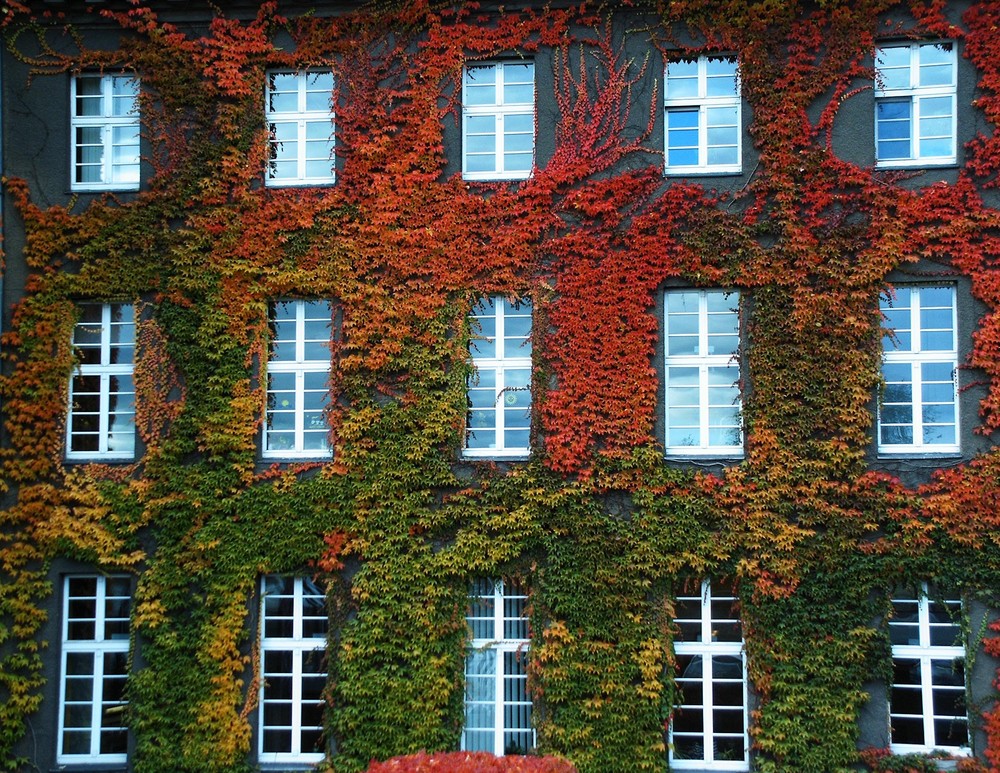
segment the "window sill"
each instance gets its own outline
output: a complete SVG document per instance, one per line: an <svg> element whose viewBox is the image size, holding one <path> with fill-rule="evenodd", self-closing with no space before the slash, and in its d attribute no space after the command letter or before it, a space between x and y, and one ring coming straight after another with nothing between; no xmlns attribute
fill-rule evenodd
<svg viewBox="0 0 1000 773"><path fill-rule="evenodd" d="M917 449L909 450L878 450L876 458L881 461L901 461L919 459L948 459L961 460L962 456L960 449L949 449L938 451Z"/></svg>
<svg viewBox="0 0 1000 773"><path fill-rule="evenodd" d="M524 181L531 178L531 173L523 174L511 175L491 173L487 173L480 175L463 173L462 177L463 181L470 182L486 183L497 182L511 182Z"/></svg>
<svg viewBox="0 0 1000 773"><path fill-rule="evenodd" d="M106 456L96 455L66 456L63 463L72 465L79 464L130 464L135 462L137 458L135 454L127 456Z"/></svg>
<svg viewBox="0 0 1000 773"><path fill-rule="evenodd" d="M745 455L742 450L729 452L706 452L702 453L687 451L688 452L668 451L664 453L664 460L678 462L691 462L736 463L745 460Z"/></svg>
<svg viewBox="0 0 1000 773"><path fill-rule="evenodd" d="M262 454L259 459L260 462L266 464L286 464L307 463L311 462L318 463L325 463L333 461L333 453L327 453L322 455L310 454Z"/></svg>
<svg viewBox="0 0 1000 773"><path fill-rule="evenodd" d="M958 168L959 164L955 158L949 159L904 159L888 161L876 161L875 166L876 170L890 170L907 169L911 170L953 168Z"/></svg>
<svg viewBox="0 0 1000 773"><path fill-rule="evenodd" d="M265 181L265 188L272 190L278 190L292 188L298 189L311 187L318 188L324 188L333 187L337 181L333 178L325 178L312 180Z"/></svg>
<svg viewBox="0 0 1000 773"><path fill-rule="evenodd" d="M87 187L72 185L69 190L71 194L94 194L114 192L121 193L139 193L141 186L138 184L126 186L113 185L97 186L87 186Z"/></svg>
<svg viewBox="0 0 1000 773"><path fill-rule="evenodd" d="M490 450L484 453L470 453L467 449L460 454L461 460L466 462L477 461L527 461L530 457L530 451L507 452Z"/></svg>
<svg viewBox="0 0 1000 773"><path fill-rule="evenodd" d="M682 167L678 168L666 168L663 175L668 178L689 177L716 177L731 176L735 177L743 175L743 171L741 167L726 167L722 168L700 167Z"/></svg>

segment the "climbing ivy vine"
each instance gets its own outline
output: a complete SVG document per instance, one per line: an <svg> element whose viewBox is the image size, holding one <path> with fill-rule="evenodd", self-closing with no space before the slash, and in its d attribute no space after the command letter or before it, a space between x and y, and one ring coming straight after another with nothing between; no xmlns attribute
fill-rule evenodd
<svg viewBox="0 0 1000 773"><path fill-rule="evenodd" d="M857 762L857 721L867 682L884 676L888 640L871 622L886 614L889 588L931 579L986 597L1000 585L1000 456L992 450L916 489L868 467L881 338L878 299L893 271L922 259L967 282L983 308L969 365L983 375L982 432L1000 429L1000 213L995 206L1000 167L1000 2L976 2L958 19L943 2L726 0L485 8L476 3L376 2L336 14L283 15L281 3L265 1L251 19L216 14L197 32L139 1L87 9L122 36L114 50L91 48L77 20L10 0L2 8L7 45L37 80L90 68L135 71L142 81L141 112L150 176L139 195L42 207L25 180L4 180L26 230L27 285L5 336L3 477L8 505L0 514L0 756L10 770L43 686L40 639L52 560L64 556L137 577L134 629L144 666L129 679L129 710L138 772L245 770L258 684L251 611L261 573L313 572L326 579L331 620L327 719L333 771L361 770L373 757L457 747L462 721L465 593L473 576L515 574L529 578L533 626L531 667L540 750L566 755L583 771L662 770L673 701L671 600L681 584L706 576L731 578L739 587L756 708L751 733L760 771L841 771ZM966 163L951 182L930 185L839 159L831 141L839 110L872 83L871 54L879 35L956 39L977 73L982 133L965 150ZM714 472L674 468L657 445L656 295L670 281L743 290L748 302L744 462ZM662 54L737 52L756 163L745 188L731 195L662 176L662 156L652 146ZM446 127L456 125L463 64L512 54L538 57L554 87L553 146L528 181L470 184L454 174ZM331 462L266 466L258 458L268 341L267 303L279 297L332 298L339 328L332 349ZM136 356L137 426L142 452L133 465L64 464L63 446L76 300L135 301L141 310ZM470 308L483 295L531 298L535 310L534 451L530 462L456 464L465 422ZM281 189L261 185L269 147L261 99L266 69L321 67L335 71L337 179L330 187ZM987 758L1000 769L1000 712L986 714ZM638 35L650 56L628 58Z"/></svg>

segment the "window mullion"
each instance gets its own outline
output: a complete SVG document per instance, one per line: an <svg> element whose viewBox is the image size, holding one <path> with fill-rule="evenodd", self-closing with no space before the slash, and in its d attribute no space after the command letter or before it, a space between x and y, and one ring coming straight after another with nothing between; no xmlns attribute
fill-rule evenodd
<svg viewBox="0 0 1000 773"><path fill-rule="evenodd" d="M922 361L918 359L911 364L911 390L913 433L913 442L918 447L924 447L922 382L923 376ZM921 615L921 636L923 641L930 641L923 638L926 633L923 626L926 621L926 615Z"/></svg>
<svg viewBox="0 0 1000 773"><path fill-rule="evenodd" d="M294 426L295 448L300 449L304 448L304 436L305 422L304 418L305 392L305 373L301 366L295 371L295 385Z"/></svg>
<svg viewBox="0 0 1000 773"><path fill-rule="evenodd" d="M301 719L303 676L303 649L299 646L294 646L291 651L292 659L292 699L290 723L291 727L291 754L298 756L302 753L301 745L302 725ZM301 629L301 604L296 615L295 624ZM296 592L296 601L300 601L301 597L298 586Z"/></svg>
<svg viewBox="0 0 1000 773"><path fill-rule="evenodd" d="M936 740L933 700L933 670L930 655L925 654L920 657L921 683L921 697L922 717L924 729L924 744L930 747L937 746Z"/></svg>
<svg viewBox="0 0 1000 773"><path fill-rule="evenodd" d="M698 365L699 375L699 435L702 448L711 446L709 434L710 411L709 406L709 364L703 359Z"/></svg>
<svg viewBox="0 0 1000 773"><path fill-rule="evenodd" d="M98 428L99 433L98 444L98 453L103 454L109 452L110 410L110 380L111 376L106 368L101 368L99 379L99 405Z"/></svg>
<svg viewBox="0 0 1000 773"><path fill-rule="evenodd" d="M504 755L504 701L505 661L502 646L495 646L493 650L495 661L494 702L494 753L498 755ZM494 640L500 642L504 640L504 581L497 581L494 585Z"/></svg>
<svg viewBox="0 0 1000 773"><path fill-rule="evenodd" d="M103 650L96 646L91 654L93 661L92 691L90 731L90 756L96 756L100 754L101 724L103 696L103 687L104 663Z"/></svg>

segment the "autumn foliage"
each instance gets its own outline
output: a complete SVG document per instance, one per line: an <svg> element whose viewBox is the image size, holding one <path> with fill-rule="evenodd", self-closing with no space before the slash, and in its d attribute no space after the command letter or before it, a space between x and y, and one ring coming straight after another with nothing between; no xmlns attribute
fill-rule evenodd
<svg viewBox="0 0 1000 773"><path fill-rule="evenodd" d="M857 763L858 722L869 681L886 678L888 593L929 580L995 606L1000 585L1000 457L991 442L1000 425L1000 35L1000 3L887 2L737 0L490 6L475 3L387 2L299 15L268 1L244 19L214 7L202 26L180 23L166 2L125 4L5 3L1 20L26 91L84 69L136 71L142 80L142 133L149 150L141 193L46 202L32 178L4 180L26 233L17 261L28 277L4 337L2 474L7 497L0 521L0 767L17 770L43 684L42 633L57 560L136 575L135 635L144 666L129 679L129 719L139 773L245 770L260 674L251 621L261 573L314 573L326 582L330 620L325 728L337 751L323 765L347 772L402 754L417 755L370 770L462 770L467 761L501 770L570 770L562 761L450 755L461 735L466 592L471 577L521 575L532 590L531 677L539 752L558 754L586 772L663 770L675 687L671 603L680 586L710 575L736 582L757 706L750 721L756 771L844 771ZM881 350L879 295L905 280L953 281L976 300L979 317L963 376L980 408L980 445L939 473L873 458L872 434ZM840 157L842 113L871 97L873 48L880 39L943 37L957 41L977 82L974 136L958 169L900 173ZM746 300L743 365L745 456L731 463L679 464L663 459L659 298L669 286L737 288ZM65 417L76 301L134 301L142 310L136 353L138 458L128 465L64 464ZM331 298L337 305L329 416L333 459L268 466L258 459L269 339L268 302L278 298ZM533 458L511 465L460 462L467 403L469 310L486 294L533 301ZM753 162L738 179L676 179L662 174L663 58L737 52ZM463 181L458 146L462 65L512 55L534 57L538 85L536 169L522 182ZM277 188L262 184L269 146L261 102L267 68L331 68L335 74L336 180L331 186ZM987 760L1000 771L1000 713L986 705ZM88 44L94 21L116 30L117 47Z"/></svg>

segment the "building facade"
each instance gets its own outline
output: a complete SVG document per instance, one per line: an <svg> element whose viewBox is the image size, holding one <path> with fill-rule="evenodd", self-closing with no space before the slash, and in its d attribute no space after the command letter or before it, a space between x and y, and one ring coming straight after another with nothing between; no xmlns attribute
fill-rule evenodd
<svg viewBox="0 0 1000 773"><path fill-rule="evenodd" d="M0 754L9 770L127 771L362 770L370 760L426 749L564 755L582 771L827 771L886 768L893 754L960 758L968 771L1000 766L1000 710L995 705L1000 535L1000 290L1000 47L997 2L386 3L325 5L51 0L4 5L0 83L4 228L0 554Z"/></svg>

